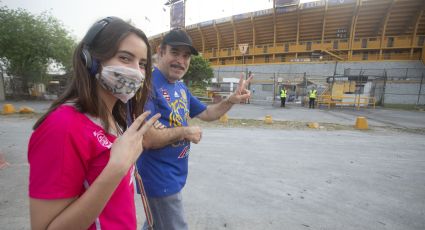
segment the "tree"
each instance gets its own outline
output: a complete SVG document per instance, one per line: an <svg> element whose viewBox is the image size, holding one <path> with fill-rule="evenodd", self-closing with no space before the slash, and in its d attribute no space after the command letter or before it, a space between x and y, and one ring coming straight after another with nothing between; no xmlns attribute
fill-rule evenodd
<svg viewBox="0 0 425 230"><path fill-rule="evenodd" d="M0 59L5 60L4 62L7 74L21 79L23 92L27 92L28 82L42 82L47 75L47 69L50 64L54 63L58 63L65 72L69 72L72 65L72 53L76 43L69 33L59 21L48 13L43 13L39 15L34 15L22 9L13 10L9 9L5 6L0 6Z"/></svg>
<svg viewBox="0 0 425 230"><path fill-rule="evenodd" d="M207 60L200 56L192 56L192 57L189 68L187 72L183 78L186 85L191 86L195 86L199 87L204 88L209 84L214 75L213 70L210 66L210 64Z"/></svg>

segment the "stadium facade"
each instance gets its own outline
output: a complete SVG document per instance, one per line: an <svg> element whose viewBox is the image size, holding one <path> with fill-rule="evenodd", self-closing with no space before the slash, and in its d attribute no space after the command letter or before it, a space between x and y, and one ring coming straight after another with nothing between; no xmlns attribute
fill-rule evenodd
<svg viewBox="0 0 425 230"><path fill-rule="evenodd" d="M408 61L421 60L425 37L425 24L424 5L425 1L421 0L324 0L300 4L296 1L292 0L283 5L264 10L236 15L186 26L186 30L193 39L194 45L213 66L223 66L247 64L274 64L334 61L346 62L355 61ZM151 44L156 48L164 34L159 34L151 38ZM250 47L243 56L239 48L239 44L246 44Z"/></svg>
<svg viewBox="0 0 425 230"><path fill-rule="evenodd" d="M274 0L274 8L246 13L199 23L184 28L191 36L195 46L205 58L211 62L218 80L229 77L238 77L237 72L251 72L255 73L257 83L262 86L272 81L274 98L278 89L282 87L284 81L292 81L291 85L297 82L296 78L310 79L316 83L330 77L350 75L367 75L371 78L394 79L408 80L414 78L415 89L403 94L411 94L418 99L410 100L409 104L416 103L423 104L425 99L422 90L424 82L425 34L425 1L421 0L322 0L300 4L298 0ZM165 33L150 37L151 46L158 47ZM243 46L248 46L244 55L241 51Z"/></svg>

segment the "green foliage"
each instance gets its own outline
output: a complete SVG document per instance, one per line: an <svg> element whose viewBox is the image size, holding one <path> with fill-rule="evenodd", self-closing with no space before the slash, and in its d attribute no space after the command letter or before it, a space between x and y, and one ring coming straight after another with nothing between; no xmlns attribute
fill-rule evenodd
<svg viewBox="0 0 425 230"><path fill-rule="evenodd" d="M40 82L46 75L49 64L58 63L62 65L65 72L69 72L72 66L72 53L76 43L69 33L57 19L47 13L43 13L39 15L34 15L23 9L9 9L5 6L0 6L0 58L5 66L8 74L13 76L22 77L24 83L29 82Z"/></svg>
<svg viewBox="0 0 425 230"><path fill-rule="evenodd" d="M186 85L191 86L196 86L199 88L205 88L210 82L214 75L213 70L210 66L210 64L207 60L200 56L192 56L189 68L187 72L183 78Z"/></svg>

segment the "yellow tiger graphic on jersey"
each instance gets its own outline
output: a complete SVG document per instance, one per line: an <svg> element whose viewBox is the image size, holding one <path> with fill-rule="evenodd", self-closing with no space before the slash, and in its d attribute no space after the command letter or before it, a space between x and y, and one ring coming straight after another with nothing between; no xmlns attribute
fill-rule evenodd
<svg viewBox="0 0 425 230"><path fill-rule="evenodd" d="M180 90L181 96L181 97L177 99L172 102L167 102L170 107L172 111L169 115L169 126L172 127L178 127L183 126L184 122L185 124L186 122L189 117L189 111L187 105L188 104L186 92L182 89ZM180 112L178 112L182 110L184 111ZM183 118L181 114L183 114Z"/></svg>

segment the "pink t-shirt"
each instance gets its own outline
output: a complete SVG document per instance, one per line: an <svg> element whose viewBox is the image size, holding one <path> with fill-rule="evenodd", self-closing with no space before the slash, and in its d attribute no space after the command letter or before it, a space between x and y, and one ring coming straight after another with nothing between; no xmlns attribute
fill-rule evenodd
<svg viewBox="0 0 425 230"><path fill-rule="evenodd" d="M96 124L85 115L79 112L73 106L63 105L52 112L33 133L29 141L28 158L30 166L29 187L29 197L39 199L59 199L77 197L83 194L88 187L92 184L107 164L110 156L110 148L116 137L108 133L100 126ZM134 187L132 178L133 166L122 180L99 216L89 229L136 229L137 227L134 199Z"/></svg>

